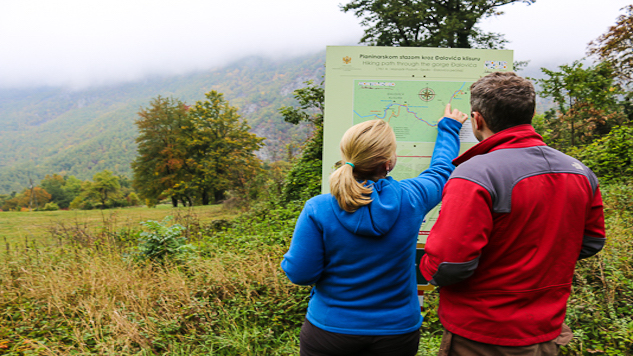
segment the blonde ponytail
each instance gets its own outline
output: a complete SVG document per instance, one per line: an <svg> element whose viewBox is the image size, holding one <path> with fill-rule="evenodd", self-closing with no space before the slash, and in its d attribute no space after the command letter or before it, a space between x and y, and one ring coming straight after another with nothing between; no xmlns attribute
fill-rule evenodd
<svg viewBox="0 0 633 356"><path fill-rule="evenodd" d="M342 159L340 167L331 174L329 181L331 194L336 198L341 208L349 212L353 212L362 206L369 204L371 200L370 195L373 191L373 187L364 185L367 179L374 179L380 174L380 170L387 161L394 159L396 148L396 141L394 132L384 120L371 120L354 126L347 130L342 139L340 145Z"/></svg>

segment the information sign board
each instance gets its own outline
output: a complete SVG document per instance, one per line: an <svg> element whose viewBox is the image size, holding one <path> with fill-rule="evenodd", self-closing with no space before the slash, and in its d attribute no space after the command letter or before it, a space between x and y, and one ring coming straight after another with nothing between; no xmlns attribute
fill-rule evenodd
<svg viewBox="0 0 633 356"><path fill-rule="evenodd" d="M437 122L442 116L447 103L465 113L470 113L470 87L472 83L486 74L497 71L513 71L513 54L511 50L460 49L434 48L355 46L329 46L326 52L325 100L323 164L323 193L329 192L328 178L335 168L335 163L340 160L339 142L345 131L354 124L373 119L382 119L388 121L396 134L397 142L397 165L390 175L398 180L415 177L429 166L437 131ZM426 238L439 213L439 206L427 214L419 231L418 248L423 249ZM476 144L477 140L472 133L471 124L468 120L464 125L460 134L462 152ZM420 290L426 289L427 282L420 279Z"/></svg>

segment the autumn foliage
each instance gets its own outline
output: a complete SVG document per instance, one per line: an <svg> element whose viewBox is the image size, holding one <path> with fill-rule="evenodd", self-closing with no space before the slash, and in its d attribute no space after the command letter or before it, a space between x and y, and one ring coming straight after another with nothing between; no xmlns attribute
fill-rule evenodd
<svg viewBox="0 0 633 356"><path fill-rule="evenodd" d="M248 184L260 171L260 163L253 153L262 146L263 139L249 132L250 127L237 113L237 108L231 106L221 93L213 91L206 93L206 100L198 101L192 106L187 106L178 99L158 97L150 102L150 107L139 110L139 118L136 122L139 130L138 142L138 155L132 164L134 175L134 185L150 206L162 199L170 198L175 207L180 202L191 207L195 202L204 205L225 199L228 191L237 191L240 196Z"/></svg>

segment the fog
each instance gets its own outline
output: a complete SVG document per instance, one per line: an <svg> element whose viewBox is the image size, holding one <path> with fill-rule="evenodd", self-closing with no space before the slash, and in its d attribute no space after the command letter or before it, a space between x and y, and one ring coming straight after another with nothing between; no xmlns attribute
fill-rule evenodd
<svg viewBox="0 0 633 356"><path fill-rule="evenodd" d="M323 51L327 45L356 45L364 32L353 14L340 11L340 0L285 0L257 1L245 0L223 1L215 0L131 1L111 0L102 2L70 0L49 1L45 0L0 1L0 87L59 86L77 88L138 80L148 76L180 74L219 67L241 58L254 55L282 59ZM501 7L506 14L486 20L481 25L482 29L503 33L510 42L506 47L515 51L515 60L531 60L527 73L537 72L540 66L552 67L579 59L585 55L587 43L606 31L615 21L626 1L614 0L597 1L583 0L539 0L531 6L521 3Z"/></svg>

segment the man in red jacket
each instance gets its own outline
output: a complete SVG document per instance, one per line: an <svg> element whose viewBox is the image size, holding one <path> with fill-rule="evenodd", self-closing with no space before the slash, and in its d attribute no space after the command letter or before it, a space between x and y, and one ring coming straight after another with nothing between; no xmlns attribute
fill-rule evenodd
<svg viewBox="0 0 633 356"><path fill-rule="evenodd" d="M439 317L445 329L440 355L556 355L561 341L563 324L576 261L596 254L605 244L604 215L597 177L581 162L547 146L531 125L535 107L535 91L531 82L512 73L496 72L481 78L471 86L472 127L475 135L481 142L453 161L457 167L445 187L440 215L427 241L425 254L420 263L421 274L431 283L440 287Z"/></svg>

